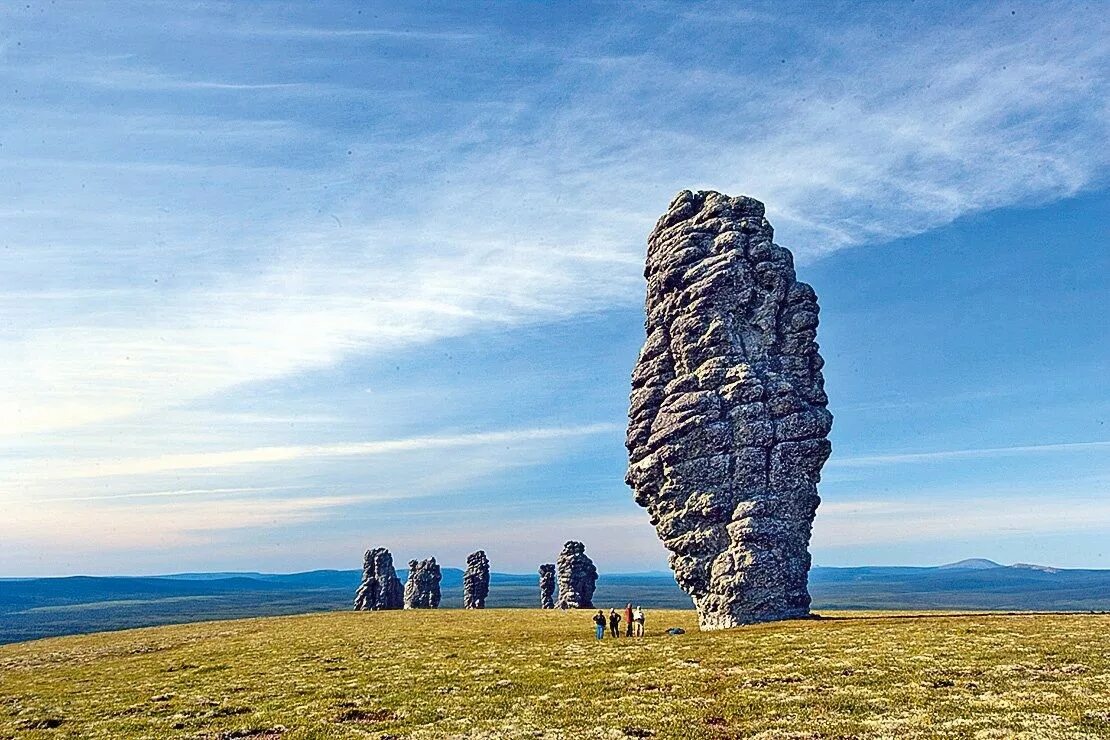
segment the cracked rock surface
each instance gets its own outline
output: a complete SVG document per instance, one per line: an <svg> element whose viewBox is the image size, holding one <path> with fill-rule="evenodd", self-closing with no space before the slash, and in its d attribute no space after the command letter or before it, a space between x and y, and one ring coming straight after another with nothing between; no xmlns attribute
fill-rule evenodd
<svg viewBox="0 0 1110 740"><path fill-rule="evenodd" d="M466 563L466 569L463 576L463 604L465 609L480 609L485 607L485 602L488 596L490 576L489 561L484 551L480 550L468 555Z"/></svg>
<svg viewBox="0 0 1110 740"><path fill-rule="evenodd" d="M542 609L551 609L555 608L555 602L554 598L556 587L556 568L555 564L540 564L539 570L540 605Z"/></svg>
<svg viewBox="0 0 1110 740"><path fill-rule="evenodd" d="M646 266L646 339L632 375L627 447L630 461L626 480L668 549L676 581L693 598L703 629L721 629L748 623L808 616L810 603L807 582L811 561L808 546L817 505L820 471L831 450L827 437L831 426L816 339L819 309L813 288L796 280L791 252L773 243L773 232L760 202L744 196L731 197L712 191L681 191L649 236Z"/></svg>
<svg viewBox="0 0 1110 740"><path fill-rule="evenodd" d="M403 605L403 596L402 587L395 570L391 553L386 548L377 548L366 551L364 555L362 580L357 590L354 605L355 610L378 610L401 609Z"/></svg>
<svg viewBox="0 0 1110 740"><path fill-rule="evenodd" d="M558 606L569 608L593 608L592 598L596 587L597 570L591 559L586 555L583 543L575 541L567 541L557 559L559 593Z"/></svg>
<svg viewBox="0 0 1110 740"><path fill-rule="evenodd" d="M438 608L441 597L440 583L441 579L441 570L434 557L423 560L410 560L408 577L404 589L404 609L429 609Z"/></svg>

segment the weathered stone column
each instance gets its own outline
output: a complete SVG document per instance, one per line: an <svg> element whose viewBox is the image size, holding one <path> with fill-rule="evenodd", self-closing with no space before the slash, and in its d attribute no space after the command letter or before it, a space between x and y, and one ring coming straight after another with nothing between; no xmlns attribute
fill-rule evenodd
<svg viewBox="0 0 1110 740"><path fill-rule="evenodd" d="M598 575L597 570L591 559L585 555L583 542L567 541L557 560L559 591L558 605L570 608L593 608L592 600Z"/></svg>
<svg viewBox="0 0 1110 740"><path fill-rule="evenodd" d="M556 588L556 566L553 564L540 564L539 570L540 604L542 609L553 609L555 606L554 596Z"/></svg>
<svg viewBox="0 0 1110 740"><path fill-rule="evenodd" d="M409 609L431 609L438 608L441 597L440 585L441 577L441 570L434 557L419 561L415 560L409 560L409 571L404 590L404 608Z"/></svg>
<svg viewBox="0 0 1110 740"><path fill-rule="evenodd" d="M678 584L693 597L703 629L720 629L747 623L808 616L810 603L807 587L811 526L819 500L816 484L831 449L827 437L831 426L817 345L818 304L811 286L797 281L790 252L774 244L762 203L747 197L729 197L716 192L680 192L647 241L646 340L633 373L627 444L630 463L626 479L671 554L670 562Z"/></svg>
<svg viewBox="0 0 1110 740"><path fill-rule="evenodd" d="M488 597L490 576L489 562L483 550L478 550L467 557L466 569L463 576L463 601L465 609L479 609L484 608L486 599Z"/></svg>
<svg viewBox="0 0 1110 740"><path fill-rule="evenodd" d="M362 581L356 593L354 605L355 610L378 610L401 609L403 605L402 587L395 570L391 554L383 547L365 551L364 557Z"/></svg>

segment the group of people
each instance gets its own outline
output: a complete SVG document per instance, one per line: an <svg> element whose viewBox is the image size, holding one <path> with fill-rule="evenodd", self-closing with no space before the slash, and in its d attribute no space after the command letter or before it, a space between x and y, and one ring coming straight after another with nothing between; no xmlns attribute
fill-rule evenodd
<svg viewBox="0 0 1110 740"><path fill-rule="evenodd" d="M603 640L607 622L611 637L618 639L621 635L621 622L625 622L625 637L644 637L645 614L641 605L634 608L630 602L623 611L623 616L614 609L611 609L607 619L603 611L599 609L593 617L593 622L596 629L596 640Z"/></svg>

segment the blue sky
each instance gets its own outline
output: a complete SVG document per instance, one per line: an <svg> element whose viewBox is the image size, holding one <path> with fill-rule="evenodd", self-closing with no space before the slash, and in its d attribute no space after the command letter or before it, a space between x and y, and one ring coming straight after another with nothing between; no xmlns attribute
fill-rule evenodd
<svg viewBox="0 0 1110 740"><path fill-rule="evenodd" d="M835 425L812 548L817 564L930 564L970 556L1110 568L1110 285L1107 81L1110 26L1099 3L735 4L661 3L457 4L435 10L408 3L26 2L0 9L0 241L6 267L0 274L0 574L142 573L207 569L295 570L357 566L364 547L386 545L401 559L432 554L450 565L482 546L498 570L531 571L569 538L582 538L603 571L665 568L666 554L623 483L627 379L642 337L642 262L647 232L678 189L707 187L758 198L823 305L820 339Z"/></svg>

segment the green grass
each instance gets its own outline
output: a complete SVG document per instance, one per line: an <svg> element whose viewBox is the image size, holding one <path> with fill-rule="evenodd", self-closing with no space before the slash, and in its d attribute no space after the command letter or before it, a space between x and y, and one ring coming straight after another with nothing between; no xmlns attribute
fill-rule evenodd
<svg viewBox="0 0 1110 740"><path fill-rule="evenodd" d="M589 614L492 609L485 611L338 613L191 624L51 639L0 647L0 738L299 738L419 737L678 738L1110 738L1110 615L924 615L841 613L830 619L768 624L721 632L697 633L693 611L651 612L648 638L593 641ZM660 634L669 626L682 626L688 634L673 637Z"/></svg>

